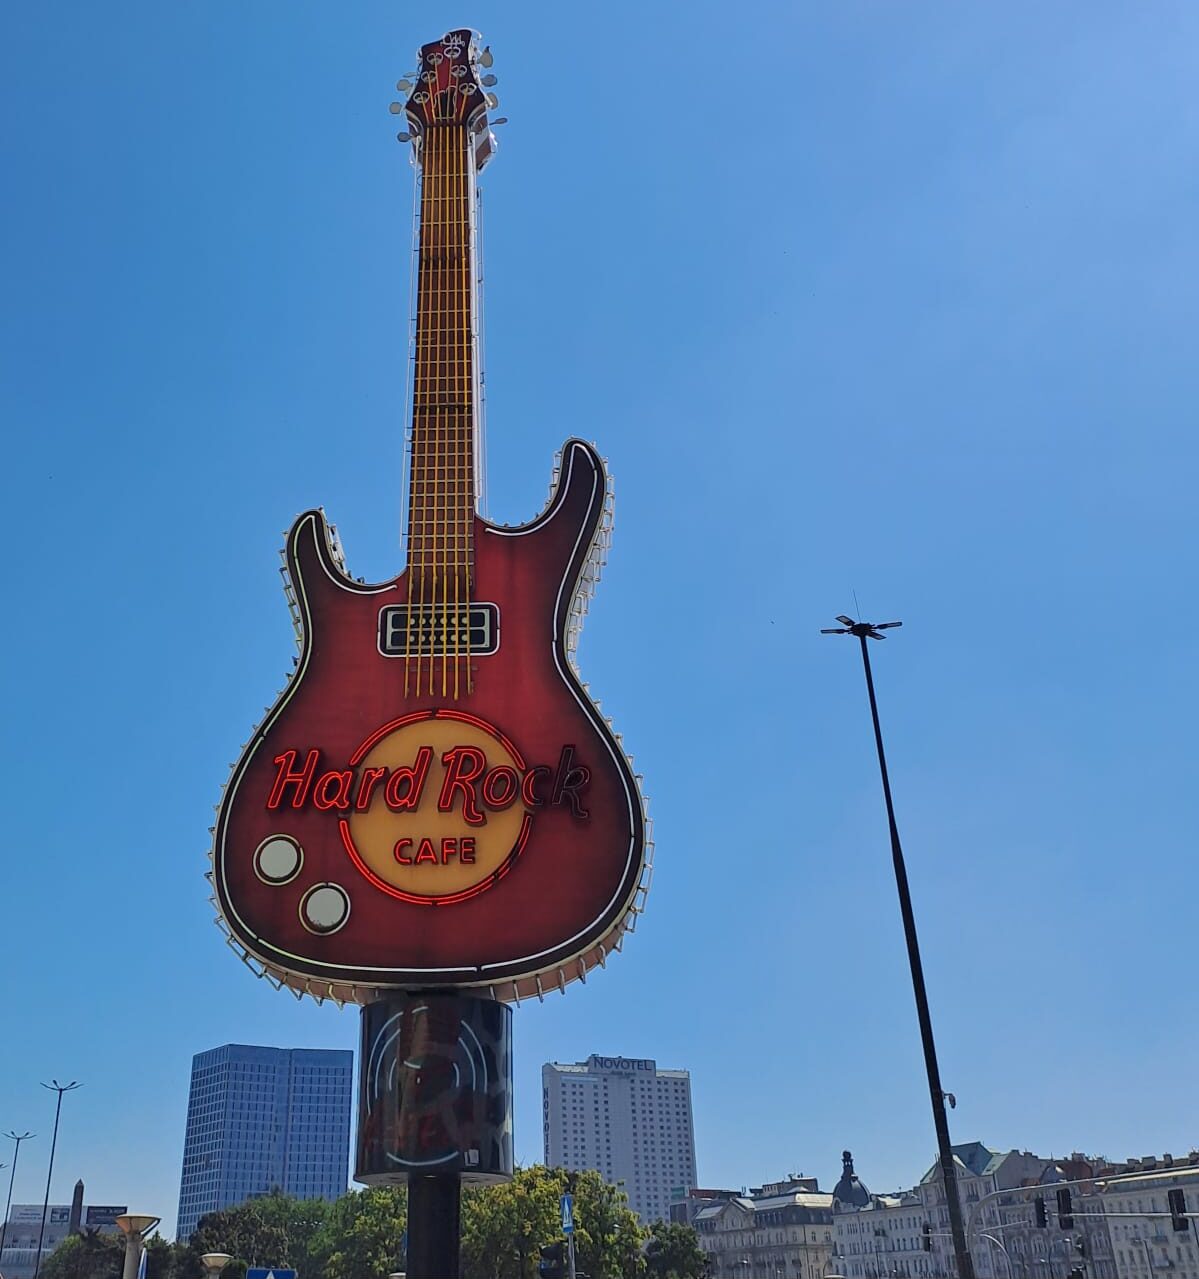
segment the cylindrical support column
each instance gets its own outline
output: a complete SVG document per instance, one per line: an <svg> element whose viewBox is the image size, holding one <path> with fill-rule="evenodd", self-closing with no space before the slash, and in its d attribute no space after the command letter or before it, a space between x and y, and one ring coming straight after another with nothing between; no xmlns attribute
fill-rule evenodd
<svg viewBox="0 0 1199 1279"><path fill-rule="evenodd" d="M460 1178L456 1173L430 1176L411 1176L408 1181L408 1230L407 1279L457 1279L459 1273L460 1229Z"/></svg>
<svg viewBox="0 0 1199 1279"><path fill-rule="evenodd" d="M407 1279L458 1279L460 1182L506 1182L513 1173L511 1007L497 1001L453 992L399 992L362 1009L356 1180L368 1185L407 1183L409 1193Z"/></svg>
<svg viewBox="0 0 1199 1279"><path fill-rule="evenodd" d="M144 1245L140 1234L135 1231L131 1231L126 1235L125 1246L125 1251L122 1274L122 1279L136 1279L142 1252Z"/></svg>

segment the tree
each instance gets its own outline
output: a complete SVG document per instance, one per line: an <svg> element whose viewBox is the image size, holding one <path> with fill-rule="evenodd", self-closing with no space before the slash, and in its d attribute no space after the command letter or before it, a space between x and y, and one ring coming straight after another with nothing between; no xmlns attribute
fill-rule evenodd
<svg viewBox="0 0 1199 1279"><path fill-rule="evenodd" d="M46 1279L121 1279L124 1256L123 1238L101 1233L93 1228L83 1233L72 1235L63 1240L42 1262L40 1273Z"/></svg>
<svg viewBox="0 0 1199 1279"><path fill-rule="evenodd" d="M643 1234L622 1190L605 1184L596 1172L567 1173L563 1170L535 1166L517 1170L512 1182L470 1189L464 1194L462 1209L462 1274L465 1279L536 1279L539 1248L562 1239L559 1199L568 1188L573 1188L577 1270L591 1279L635 1279L644 1268L640 1250Z"/></svg>
<svg viewBox="0 0 1199 1279"><path fill-rule="evenodd" d="M147 1254L146 1279L176 1279L178 1261L186 1252L185 1245L174 1244L164 1240L160 1234L156 1232L153 1236L145 1242L145 1249Z"/></svg>
<svg viewBox="0 0 1199 1279"><path fill-rule="evenodd" d="M462 1275L467 1279L535 1279L539 1247L561 1238L558 1200L565 1186L556 1175L542 1166L517 1170L511 1182L467 1189L463 1196L461 1236Z"/></svg>
<svg viewBox="0 0 1199 1279"><path fill-rule="evenodd" d="M330 1205L323 1200L299 1200L275 1191L267 1195L248 1200L240 1205L208 1214L202 1218L191 1236L184 1254L178 1258L173 1279L202 1279L203 1269L200 1257L207 1252L225 1252L233 1258L221 1279L241 1279L247 1267L258 1266L294 1268L311 1276L310 1251L330 1212Z"/></svg>
<svg viewBox="0 0 1199 1279"><path fill-rule="evenodd" d="M695 1230L689 1225L657 1221L651 1226L649 1240L645 1250L646 1270L651 1279L706 1279L710 1259L700 1246Z"/></svg>
<svg viewBox="0 0 1199 1279"><path fill-rule="evenodd" d="M642 1248L646 1233L629 1207L624 1189L607 1184L597 1171L563 1174L573 1186L577 1270L594 1279L633 1279L644 1272Z"/></svg>
<svg viewBox="0 0 1199 1279"><path fill-rule="evenodd" d="M403 1187L376 1187L346 1194L328 1207L325 1220L313 1237L309 1249L310 1269L301 1272L301 1279L385 1279L392 1273L404 1270L403 1240L407 1227L407 1193Z"/></svg>

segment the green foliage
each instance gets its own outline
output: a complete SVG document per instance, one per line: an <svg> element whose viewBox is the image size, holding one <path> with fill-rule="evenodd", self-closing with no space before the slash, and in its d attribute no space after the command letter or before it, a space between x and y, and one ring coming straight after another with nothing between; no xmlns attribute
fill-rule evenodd
<svg viewBox="0 0 1199 1279"><path fill-rule="evenodd" d="M650 1229L650 1236L645 1251L645 1264L649 1279L705 1279L708 1272L708 1257L701 1247L693 1227L677 1223L655 1222Z"/></svg>
<svg viewBox="0 0 1199 1279"><path fill-rule="evenodd" d="M560 1239L559 1198L566 1186L559 1173L536 1166L528 1169L519 1169L510 1183L467 1189L463 1195L461 1237L462 1274L467 1279L535 1279L539 1246Z"/></svg>
<svg viewBox="0 0 1199 1279"><path fill-rule="evenodd" d="M462 1279L536 1279L540 1247L561 1240L560 1197L569 1188L574 1195L577 1273L590 1279L706 1279L705 1258L690 1228L656 1226L651 1232L641 1229L622 1189L607 1185L595 1171L573 1173L536 1166L518 1170L510 1183L465 1189L462 1204ZM333 1203L294 1199L276 1192L203 1217L187 1244L169 1245L157 1237L150 1241L147 1279L204 1279L201 1254L221 1251L233 1257L221 1279L243 1279L248 1266L294 1267L302 1279L383 1279L407 1267L401 1244L407 1225L407 1195L403 1188L377 1188L349 1192ZM58 1272L42 1267L46 1279L120 1279L121 1245L107 1240L96 1248L115 1248L115 1265L90 1267L65 1255Z"/></svg>
<svg viewBox="0 0 1199 1279"><path fill-rule="evenodd" d="M595 1279L630 1279L643 1273L644 1262L641 1249L646 1234L628 1205L627 1197L622 1189L607 1184L596 1171L574 1173L574 1214L576 1226L576 1269Z"/></svg>
<svg viewBox="0 0 1199 1279"><path fill-rule="evenodd" d="M267 1195L251 1199L236 1207L217 1211L202 1218L186 1247L177 1258L172 1279L203 1279L202 1254L222 1251L234 1258L222 1273L222 1279L243 1279L246 1268L257 1266L295 1268L309 1279L314 1279L318 1273L310 1266L311 1250L333 1207L323 1200L299 1200L275 1191Z"/></svg>
<svg viewBox="0 0 1199 1279"><path fill-rule="evenodd" d="M145 1243L147 1256L146 1279L175 1279L176 1255L183 1251L162 1238L160 1234L156 1233Z"/></svg>
<svg viewBox="0 0 1199 1279"><path fill-rule="evenodd" d="M82 1234L72 1235L65 1239L48 1256L44 1256L39 1274L46 1279L121 1279L125 1251L123 1236L115 1237L90 1230Z"/></svg>
<svg viewBox="0 0 1199 1279"><path fill-rule="evenodd" d="M562 1239L559 1204L561 1195L572 1185L576 1226L576 1267L591 1279L636 1279L645 1268L640 1250L643 1234L622 1190L608 1185L593 1171L568 1174L563 1170L535 1166L518 1170L510 1183L471 1189L464 1194L462 1217L462 1274L465 1279L536 1279L540 1247Z"/></svg>
<svg viewBox="0 0 1199 1279"><path fill-rule="evenodd" d="M407 1224L407 1195L403 1188L379 1187L349 1193L328 1207L325 1221L315 1235L310 1246L310 1267L301 1270L300 1279L387 1279L387 1275L405 1269L401 1243Z"/></svg>

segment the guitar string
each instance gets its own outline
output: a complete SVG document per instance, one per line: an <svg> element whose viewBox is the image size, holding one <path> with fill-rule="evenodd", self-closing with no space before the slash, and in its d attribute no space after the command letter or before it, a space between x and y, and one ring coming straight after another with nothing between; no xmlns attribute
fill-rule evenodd
<svg viewBox="0 0 1199 1279"><path fill-rule="evenodd" d="M461 495L463 530L463 586L466 633L466 686L468 695L472 694L475 669L471 636L471 613L473 589L475 503L474 502L476 422L477 360L478 351L476 338L478 318L474 310L473 274L476 268L474 253L476 247L474 213L475 158L468 127L464 135L463 231L466 249L462 272L463 308L466 319L464 338L467 355L467 411L464 435L461 445L462 468Z"/></svg>
<svg viewBox="0 0 1199 1279"><path fill-rule="evenodd" d="M427 340L427 323L425 313L427 304L428 222L428 203L430 192L429 154L431 143L431 131L426 127L422 132L422 153L419 177L420 187L418 242L415 365L413 380L411 455L409 482L408 579L404 671L404 700L410 696L413 629L413 600L419 553L419 508L418 491L420 471L421 427L419 406L421 402L426 370L424 347Z"/></svg>
<svg viewBox="0 0 1199 1279"><path fill-rule="evenodd" d="M471 641L471 610L474 586L476 490L476 450L478 435L478 330L480 318L475 309L476 298L475 283L477 239L476 230L476 163L474 149L468 133L466 141L466 163L468 167L468 179L464 187L464 228L467 239L467 255L463 270L463 295L468 327L466 338L470 366L468 383L469 407L466 432L462 447L464 471L463 481L464 561L463 578L465 599L467 635L467 694L473 693L475 666L472 660L473 648Z"/></svg>
<svg viewBox="0 0 1199 1279"><path fill-rule="evenodd" d="M471 272L473 268L469 197L472 157L469 124L463 126L460 148L459 223L463 249L459 273L461 328L463 410L455 480L455 503L458 509L458 524L455 530L455 557L457 561L455 580L455 602L457 613L455 632L455 696L458 696L461 653L461 629L465 623L467 689L469 694L472 679L470 615L470 580L472 517L467 499L470 464L469 451L473 445L474 423L473 319L468 291Z"/></svg>
<svg viewBox="0 0 1199 1279"><path fill-rule="evenodd" d="M459 698L459 629L461 624L459 578L457 561L459 533L457 522L456 501L456 481L450 478L456 467L457 460L454 456L453 463L447 465L447 511L452 522L452 554L450 544L450 526L447 525L446 549L447 557L447 571L452 571L454 576L454 700ZM447 587L447 607L443 627L443 689L446 682L446 668L449 658L448 627L448 598L449 592ZM454 218L459 217L457 172L460 165L460 145L455 138L455 199ZM456 406L454 436L451 442L451 451L457 453L457 421L458 411ZM458 367L455 380L455 401L458 393L457 384L461 377L461 368ZM460 351L455 343L455 356L460 356Z"/></svg>
<svg viewBox="0 0 1199 1279"><path fill-rule="evenodd" d="M441 262L441 282L443 323L442 348L445 365L444 391L439 411L439 439L441 447L438 474L438 508L435 523L435 538L439 548L441 565L439 576L441 595L440 623L441 696L447 696L448 678L447 658L450 554L449 549L451 502L449 475L452 450L451 434L457 411L457 354L454 343L454 326L457 320L454 307L453 271L458 248L455 223L456 211L457 123L446 124L445 182L443 216L443 252ZM447 106L457 100L452 80L447 90ZM457 114L451 106L449 114Z"/></svg>
<svg viewBox="0 0 1199 1279"><path fill-rule="evenodd" d="M436 312L435 277L436 210L438 198L438 158L440 130L436 127L437 97L435 89L430 97L433 119L429 128L430 144L428 163L430 197L425 213L429 216L426 270L426 317L428 322L425 349L426 376L421 408L422 436L421 489L419 505L420 539L420 563L417 570L418 582L415 622L417 639L416 656L416 695L421 697L424 638L423 626L428 568L428 500L430 448L430 417L428 409L430 383L436 380L434 319ZM414 615L410 601L409 616Z"/></svg>
<svg viewBox="0 0 1199 1279"><path fill-rule="evenodd" d="M437 383L430 414L433 425L433 452L430 476L430 500L428 505L430 556L430 603L426 633L428 650L428 695L434 696L437 659L437 639L436 630L439 593L444 596L444 586L439 558L442 540L441 500L443 487L440 480L445 449L446 395L450 363L446 340L449 300L446 278L446 268L451 249L448 223L451 146L449 116L449 89L438 86L442 115L437 222L436 293L437 305L436 353Z"/></svg>
<svg viewBox="0 0 1199 1279"><path fill-rule="evenodd" d="M442 461L440 486L444 512L438 528L442 558L441 661L441 686L443 699L447 694L448 674L448 625L450 554L450 532L452 515L450 471L453 445L451 435L458 412L457 401L458 370L454 326L457 321L454 292L454 273L458 251L456 219L457 123L447 130L446 251L443 264L443 284L445 296L446 332L443 346L446 354L447 390L442 417L444 449Z"/></svg>
<svg viewBox="0 0 1199 1279"><path fill-rule="evenodd" d="M434 696L439 644L438 631L439 603L443 622L447 590L445 576L445 516L446 496L444 478L447 453L450 396L447 390L452 380L452 353L447 339L452 327L451 294L448 272L453 251L451 218L453 145L452 101L453 87L446 67L447 86L443 91L444 113L441 203L439 214L438 301L438 348L439 388L435 413L437 450L433 480L432 524L431 531L433 550L433 589L429 621L429 695ZM441 656L442 697L445 693L444 640Z"/></svg>

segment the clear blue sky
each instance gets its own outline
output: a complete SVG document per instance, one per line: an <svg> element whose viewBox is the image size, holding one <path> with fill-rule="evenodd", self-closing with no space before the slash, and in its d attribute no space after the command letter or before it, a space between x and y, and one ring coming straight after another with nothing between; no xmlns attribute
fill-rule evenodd
<svg viewBox="0 0 1199 1279"><path fill-rule="evenodd" d="M817 634L842 609L906 623L874 656L946 1085L958 1094L954 1137L1053 1152L1137 1154L1196 1145L1196 1067L1195 506L1199 307L1199 11L1193 3L732 3L579 5L298 0L84 3L8 4L0 39L3 151L3 405L7 539L3 643L5 871L0 1121L42 1134L23 1148L16 1199L41 1198L53 1104L40 1079L83 1079L64 1111L54 1196L84 1176L90 1200L175 1215L190 1056L225 1041L354 1047L358 1014L295 1001L254 980L221 942L205 898L207 826L229 762L289 665L293 638L276 571L281 532L299 510L320 502L340 526L353 572L374 579L397 572L412 175L386 107L419 42L470 23L494 45L505 126L500 156L484 175L491 516L517 522L541 508L554 449L572 432L599 441L617 477L616 542L580 648L582 666L645 773L659 845L649 912L621 958L586 986L517 1013L517 1157L540 1158L539 1065L617 1052L692 1070L701 1181L738 1186L799 1169L832 1184L845 1145L874 1189L912 1181L932 1160L933 1140L860 668L852 644Z"/></svg>

